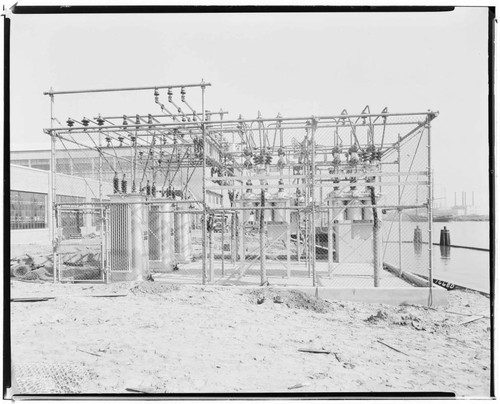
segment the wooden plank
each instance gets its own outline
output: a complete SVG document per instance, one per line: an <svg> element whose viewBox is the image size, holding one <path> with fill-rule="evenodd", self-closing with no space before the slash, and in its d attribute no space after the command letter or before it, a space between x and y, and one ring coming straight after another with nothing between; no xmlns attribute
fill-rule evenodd
<svg viewBox="0 0 500 404"><path fill-rule="evenodd" d="M151 388L144 388L140 387L136 388L134 387L132 388L126 388L125 390L129 392L136 393L149 394L153 394L157 393L156 391Z"/></svg>
<svg viewBox="0 0 500 404"><path fill-rule="evenodd" d="M484 316L479 316L475 317L459 323L458 325L463 325L482 319L487 317Z"/></svg>
<svg viewBox="0 0 500 404"><path fill-rule="evenodd" d="M330 351L325 350L321 349L309 349L306 348L302 349L298 349L298 351L303 352L309 353L322 354L329 354L332 352Z"/></svg>
<svg viewBox="0 0 500 404"><path fill-rule="evenodd" d="M404 352L401 351L395 348L380 340L378 340L376 341L383 345L395 351L404 355L409 356L409 355Z"/></svg>
<svg viewBox="0 0 500 404"><path fill-rule="evenodd" d="M46 301L51 300L56 298L54 297L26 297L22 298L11 298L11 302L33 302Z"/></svg>
<svg viewBox="0 0 500 404"><path fill-rule="evenodd" d="M78 348L77 347L77 351L78 351L89 354L91 355L100 357L102 355L88 351Z"/></svg>

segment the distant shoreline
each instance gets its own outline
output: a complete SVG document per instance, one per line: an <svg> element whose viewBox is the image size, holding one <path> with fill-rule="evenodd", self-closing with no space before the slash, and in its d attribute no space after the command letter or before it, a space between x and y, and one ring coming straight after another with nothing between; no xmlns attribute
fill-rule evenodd
<svg viewBox="0 0 500 404"><path fill-rule="evenodd" d="M479 216L473 215L475 216L462 216L456 217L449 221L488 221L490 220L488 216Z"/></svg>
<svg viewBox="0 0 500 404"><path fill-rule="evenodd" d="M473 215L475 216L459 216L450 218L446 218L434 217L433 219L433 223L461 222L489 222L489 216L479 216ZM410 218L403 218L403 221L408 222L427 222L427 216L413 216ZM398 217L396 215L393 217L389 217L384 220L388 221L397 221Z"/></svg>

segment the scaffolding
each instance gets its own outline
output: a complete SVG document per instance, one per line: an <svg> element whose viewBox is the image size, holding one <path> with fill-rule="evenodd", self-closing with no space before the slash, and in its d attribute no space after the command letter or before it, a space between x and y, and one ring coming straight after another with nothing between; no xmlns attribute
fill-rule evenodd
<svg viewBox="0 0 500 404"><path fill-rule="evenodd" d="M390 113L387 108L374 114L367 106L360 114L351 114L344 110L339 115L265 118L259 113L254 119L227 119L227 111L212 112L206 109L206 90L212 84L202 83L132 88L47 92L51 102L51 127L43 131L51 136L51 155L49 204L52 213L50 227L54 258L54 281L77 280L107 281L141 279L157 273L166 279L182 279L187 282L231 284L398 287L404 278L432 290L432 206L431 123L438 113L430 111L419 113ZM53 106L56 97L109 92L150 93L150 102L143 114L103 115L91 111L83 118L68 117L64 125L54 114ZM56 173L82 176L89 181L90 201L57 202L58 188L69 186L56 181ZM75 252L75 245L94 259L77 268L67 257Z"/></svg>

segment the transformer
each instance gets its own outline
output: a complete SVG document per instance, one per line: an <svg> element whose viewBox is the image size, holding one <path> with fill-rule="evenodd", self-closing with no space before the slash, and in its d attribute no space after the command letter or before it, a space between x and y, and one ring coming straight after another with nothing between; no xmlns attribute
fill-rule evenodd
<svg viewBox="0 0 500 404"><path fill-rule="evenodd" d="M141 280L149 271L148 218L148 205L144 204L145 200L144 196L136 194L130 194L126 195L109 195L111 203L110 208L109 233L109 265L111 277L111 281L128 281Z"/></svg>

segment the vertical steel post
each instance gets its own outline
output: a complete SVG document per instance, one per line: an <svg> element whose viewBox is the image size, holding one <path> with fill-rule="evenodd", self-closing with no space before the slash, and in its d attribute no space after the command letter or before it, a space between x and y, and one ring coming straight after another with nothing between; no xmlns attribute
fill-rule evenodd
<svg viewBox="0 0 500 404"><path fill-rule="evenodd" d="M430 118L430 112L427 116L427 120L426 125L428 138L427 151L427 163L428 197L427 203L428 213L428 246L429 280L429 292L428 305L432 307L433 301L433 294L432 296L433 288L433 253L432 249L433 243L432 231L433 209L433 190L431 164L431 141Z"/></svg>
<svg viewBox="0 0 500 404"><path fill-rule="evenodd" d="M225 236L225 230L226 218L225 211L223 211L222 221L221 232L221 260L222 258L221 265L221 275L224 276L225 274L225 248L224 250L225 244L224 245L225 241L224 234Z"/></svg>
<svg viewBox="0 0 500 404"><path fill-rule="evenodd" d="M291 218L290 220L291 215L291 211L289 210L285 210L284 214L285 218L285 222L287 227L286 232L286 243L287 255L287 278L290 278L291 272L290 262L291 248ZM285 207L290 208L289 203L290 205L289 199L288 201L285 205Z"/></svg>
<svg viewBox="0 0 500 404"><path fill-rule="evenodd" d="M311 201L312 205L311 210L311 233L312 239L311 262L312 268L313 286L317 286L316 263L316 240L315 201L315 176L316 172L315 157L315 135L317 124L317 120L313 117L311 121L311 174L310 172Z"/></svg>
<svg viewBox="0 0 500 404"><path fill-rule="evenodd" d="M206 261L207 257L206 244L206 232L207 218L206 195L206 153L207 149L206 140L205 117L205 86L203 85L201 86L202 92L202 130L203 148L202 171L202 195L203 200L202 241L202 284L206 285L207 281L207 276Z"/></svg>
<svg viewBox="0 0 500 404"><path fill-rule="evenodd" d="M236 211L231 212L231 229L230 236L231 234L230 241L231 261L232 265L234 265L236 261L236 255L237 253L236 248L238 244L237 242L236 227ZM235 208L235 205L231 206Z"/></svg>
<svg viewBox="0 0 500 404"><path fill-rule="evenodd" d="M381 267L380 258L380 222L378 212L376 206L376 196L375 185L370 187L371 198L371 202L374 207L373 208L373 257L374 279L374 286L379 288L380 284L380 271Z"/></svg>
<svg viewBox="0 0 500 404"><path fill-rule="evenodd" d="M239 252L240 270L241 271L243 267L243 263L245 262L246 258L245 232L245 223L246 225L245 216L245 211L242 210L239 216L238 223L238 247ZM245 208L245 205L241 200L241 206Z"/></svg>
<svg viewBox="0 0 500 404"><path fill-rule="evenodd" d="M234 266L238 257L238 231L237 222L238 218L235 211L234 210L231 216L231 262ZM233 207L236 208L236 204L234 204Z"/></svg>
<svg viewBox="0 0 500 404"><path fill-rule="evenodd" d="M297 261L299 264L301 260L300 257L301 253L300 234L301 236L300 225L301 218L300 211L300 206L297 210L297 216L296 214L297 220L296 236L297 256Z"/></svg>
<svg viewBox="0 0 500 404"><path fill-rule="evenodd" d="M379 242L380 222L377 214L373 221L375 221L374 228L374 235L373 233L374 240L373 244L374 248L374 286L379 288L380 284L380 246Z"/></svg>
<svg viewBox="0 0 500 404"><path fill-rule="evenodd" d="M213 282L214 280L214 260L213 247L214 227L215 223L214 219L214 215L211 215L211 220L208 221L211 223L210 229L208 229L209 235L208 239L209 241L209 253L208 251L209 259L209 282Z"/></svg>
<svg viewBox="0 0 500 404"><path fill-rule="evenodd" d="M304 243L305 263L308 271L308 275L310 278L311 274L311 270L309 256L310 258L310 234L309 223L310 213L308 209L309 208L309 204L308 200L309 200L308 192L306 192L307 197L305 203L306 208L304 214Z"/></svg>
<svg viewBox="0 0 500 404"><path fill-rule="evenodd" d="M102 168L103 162L101 150L102 144L102 135L99 131L98 140L98 145L99 161L98 165L99 191L99 202L100 204L99 209L100 215L99 219L101 240L101 266L104 273L105 282L108 283L110 279L106 270L106 249L105 238L107 235L105 229L106 224L105 222L103 205L102 204L103 200L102 179Z"/></svg>
<svg viewBox="0 0 500 404"><path fill-rule="evenodd" d="M51 154L50 163L49 186L49 190L47 195L47 199L49 211L48 220L50 236L52 247L53 273L53 282L56 283L58 279L57 250L57 246L58 242L56 232L56 176L55 178L56 170L56 137L52 131L50 132L51 139ZM50 92L50 127L53 128L53 122L54 118L53 113L54 95Z"/></svg>
<svg viewBox="0 0 500 404"><path fill-rule="evenodd" d="M397 147L398 155L398 234L399 238L398 243L399 253L398 251L399 259L399 276L401 276L402 272L402 220L401 201L402 197L401 192L401 175L400 177L401 169L401 136L402 135L398 134L398 149Z"/></svg>
<svg viewBox="0 0 500 404"><path fill-rule="evenodd" d="M260 206L261 208L259 218L260 240L259 239L260 244L259 245L260 249L261 285L265 284L267 279L266 272L266 262L265 239L264 241L265 235L265 225L264 221L265 209L264 211L265 203L265 192L264 188L261 188L261 193Z"/></svg>
<svg viewBox="0 0 500 404"><path fill-rule="evenodd" d="M304 240L304 244L305 260L308 272L308 276L311 277L310 253L311 244L310 223L310 209L310 169L307 152L308 148L307 141L309 140L307 135L306 138L305 145L306 149L306 153L303 165L304 175L303 183L305 186L304 192L305 200L304 204L305 208L304 217L305 221Z"/></svg>
<svg viewBox="0 0 500 404"><path fill-rule="evenodd" d="M104 261L103 259L104 266L104 270L106 283L110 283L110 261L109 257L110 253L109 242L109 222L108 215L109 209L103 209L103 219L102 223L103 229L102 228L103 235Z"/></svg>
<svg viewBox="0 0 500 404"><path fill-rule="evenodd" d="M327 218L328 222L327 226L328 236L327 241L328 239L328 268L329 274L333 269L333 237L332 220L333 222L332 215L332 209L330 205L328 204Z"/></svg>

